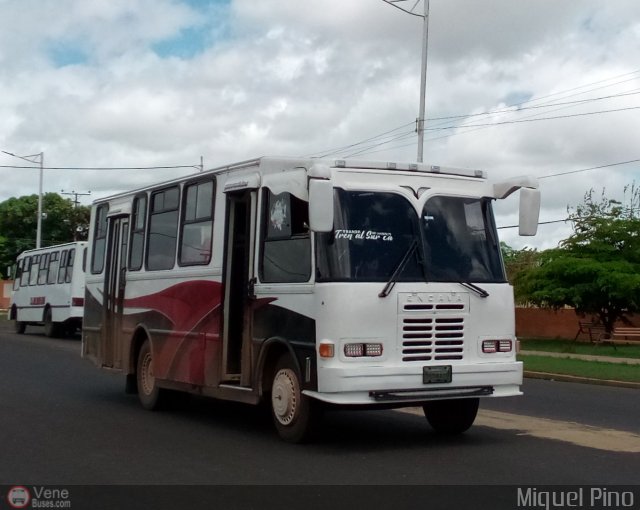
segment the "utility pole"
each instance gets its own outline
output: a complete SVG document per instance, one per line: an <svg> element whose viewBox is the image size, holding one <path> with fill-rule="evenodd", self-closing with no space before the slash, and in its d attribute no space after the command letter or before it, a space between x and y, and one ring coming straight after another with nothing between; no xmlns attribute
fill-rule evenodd
<svg viewBox="0 0 640 510"><path fill-rule="evenodd" d="M4 151L0 151L6 154L26 161L30 163L39 163L39 181L38 204L37 221L36 244L36 249L41 247L42 230L43 198L43 180L44 158L44 152L36 154L24 156L20 156L10 152Z"/></svg>
<svg viewBox="0 0 640 510"><path fill-rule="evenodd" d="M76 208L79 203L78 198L78 196L87 196L91 195L91 191L86 192L88 193L83 193L77 192L74 190L70 192L66 192L63 190L61 190L61 194L64 195L70 195L74 196L74 200L73 201L74 205L74 209Z"/></svg>

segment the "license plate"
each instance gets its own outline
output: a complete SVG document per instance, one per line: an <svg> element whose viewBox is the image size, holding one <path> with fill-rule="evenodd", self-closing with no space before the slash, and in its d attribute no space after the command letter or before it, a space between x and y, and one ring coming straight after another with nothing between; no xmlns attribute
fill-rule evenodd
<svg viewBox="0 0 640 510"><path fill-rule="evenodd" d="M423 384L435 384L448 383L452 382L452 369L451 365L446 365L442 366L423 366Z"/></svg>

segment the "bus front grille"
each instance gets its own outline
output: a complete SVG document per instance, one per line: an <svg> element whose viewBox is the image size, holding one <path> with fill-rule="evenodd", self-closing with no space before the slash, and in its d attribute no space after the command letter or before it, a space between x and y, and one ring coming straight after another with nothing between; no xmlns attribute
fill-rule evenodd
<svg viewBox="0 0 640 510"><path fill-rule="evenodd" d="M404 317L402 323L402 360L406 362L428 361L462 360L464 348L464 317L434 317Z"/></svg>

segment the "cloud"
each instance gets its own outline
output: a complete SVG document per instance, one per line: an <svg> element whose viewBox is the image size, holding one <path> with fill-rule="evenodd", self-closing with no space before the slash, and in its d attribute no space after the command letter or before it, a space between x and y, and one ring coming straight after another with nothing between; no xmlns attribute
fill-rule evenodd
<svg viewBox="0 0 640 510"><path fill-rule="evenodd" d="M335 152L335 156L357 155L365 159L414 160L416 155L415 119L418 115L422 21L376 0L318 0L302 5L294 0L229 1L127 0L2 0L0 26L0 148L19 154L44 153L47 166L108 166L197 165L202 155L208 167L268 154L295 156L320 153L369 139L367 143ZM640 106L640 94L571 105L551 104L640 91L640 45L640 5L634 0L569 2L493 0L480 2L432 0L430 4L427 114L425 158L434 164L486 169L493 180L526 173L541 176L638 158L636 135L640 128L637 110L577 117L569 115ZM640 175L636 164L542 180L544 219L562 219L567 205L579 202L587 188L604 186L616 194ZM45 171L45 192L74 186L77 191L92 190L92 198L188 172L176 171ZM4 173L0 200L37 190L37 171L0 169ZM555 244L566 229L563 224L550 224L533 241L542 247ZM499 205L499 225L515 221L516 201ZM532 242L516 238L511 230L500 231L513 244ZM23 163L2 155L0 166ZM512 121L526 121L492 126L463 126ZM568 116L564 119L535 120L553 116ZM523 108L508 108L521 101Z"/></svg>

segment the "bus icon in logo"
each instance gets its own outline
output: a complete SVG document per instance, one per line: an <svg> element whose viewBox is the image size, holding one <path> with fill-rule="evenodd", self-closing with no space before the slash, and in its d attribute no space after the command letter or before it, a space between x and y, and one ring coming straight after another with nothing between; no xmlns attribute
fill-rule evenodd
<svg viewBox="0 0 640 510"><path fill-rule="evenodd" d="M8 491L7 498L10 507L18 509L26 508L29 504L31 497L28 489L22 486L14 486Z"/></svg>

